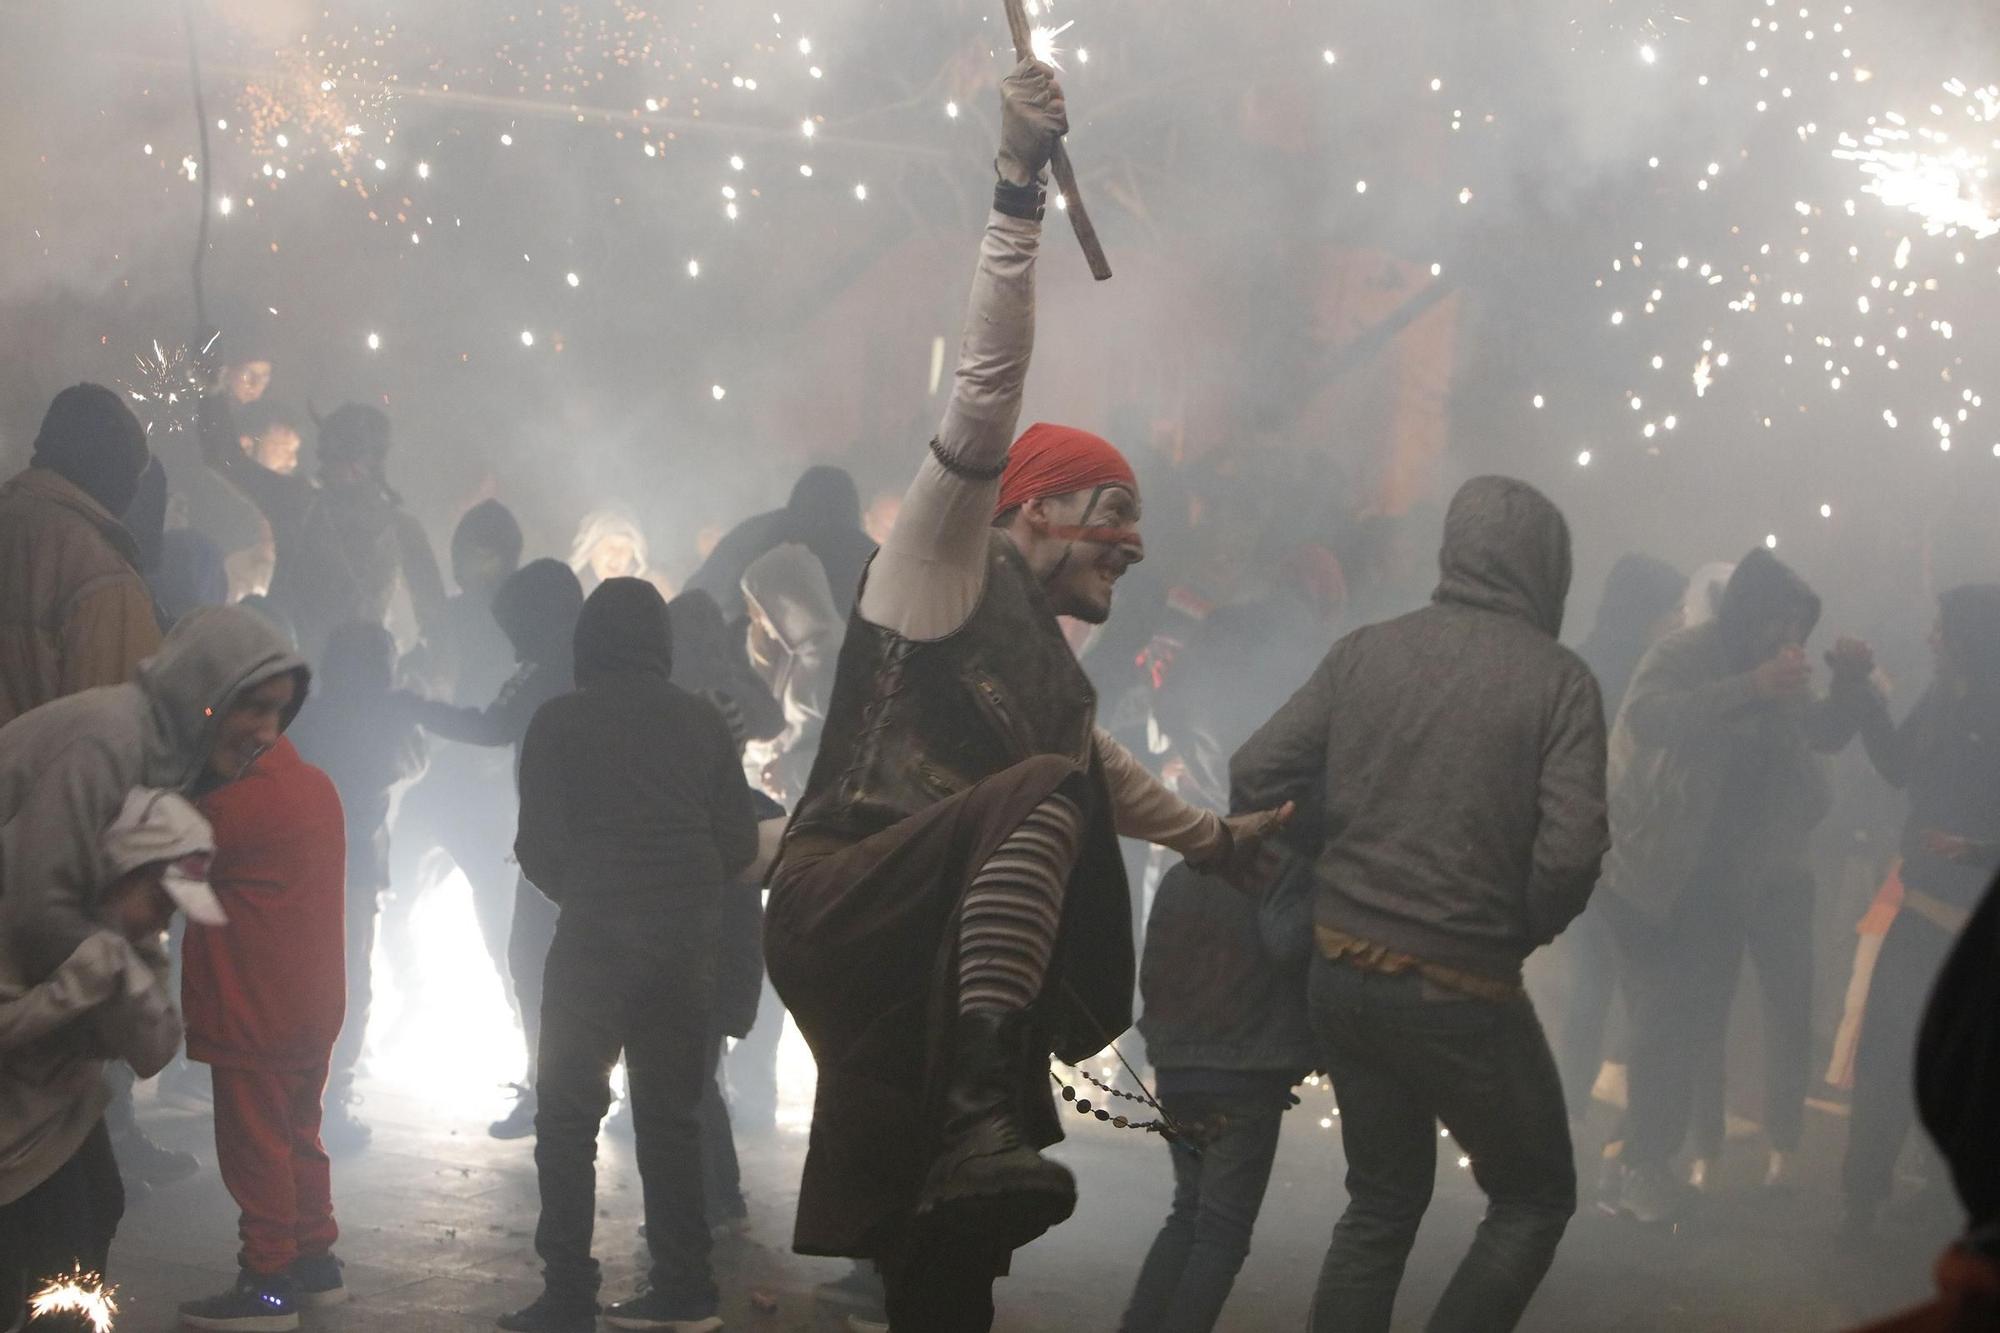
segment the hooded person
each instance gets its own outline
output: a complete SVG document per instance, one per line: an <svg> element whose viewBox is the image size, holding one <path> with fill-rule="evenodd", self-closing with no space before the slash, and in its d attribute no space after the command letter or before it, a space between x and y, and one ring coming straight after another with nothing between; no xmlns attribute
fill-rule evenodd
<svg viewBox="0 0 2000 1333"><path fill-rule="evenodd" d="M1871 762L1884 780L1906 793L1909 803L1900 843L1902 903L1884 939L1871 976L1855 1062L1852 1108L1843 1174L1847 1234L1850 1240L1865 1238L1891 1194L1897 1160L1917 1112L1910 1069L1927 996L2000 866L2000 747L1992 742L2000 733L2000 584L1958 586L1942 594L1933 640L1936 677L1899 725L1891 720L1886 700L1862 678L1857 680L1861 735ZM1989 1204L2000 1203L2000 1189L1994 1189Z"/></svg>
<svg viewBox="0 0 2000 1333"><path fill-rule="evenodd" d="M649 542L636 517L622 507L612 506L589 512L581 522L573 543L569 563L587 594L608 579L615 577L647 578L649 569Z"/></svg>
<svg viewBox="0 0 2000 1333"><path fill-rule="evenodd" d="M379 927L390 964L405 995L415 995L424 966L411 921L416 904L441 884L455 864L470 885L475 919L503 993L509 994L507 951L516 874L506 855L514 825L515 801L509 756L499 749L450 743L434 747L429 768L403 798L397 812L389 875L390 892ZM432 696L462 708L493 701L515 669L513 649L493 613L494 597L519 568L525 539L513 513L497 500L487 499L468 510L453 532L450 559L458 592L448 600L439 630L403 660L402 672Z"/></svg>
<svg viewBox="0 0 2000 1333"><path fill-rule="evenodd" d="M714 1059L711 1031L713 953L724 893L755 894L734 878L758 853L757 815L732 736L715 707L671 683L672 642L665 602L651 583L613 577L592 593L575 625L576 689L539 709L521 747L521 823L515 846L524 875L561 909L546 972L537 1078L536 1163L542 1205L535 1246L544 1263L545 1293L527 1309L501 1317L500 1327L542 1333L595 1328L600 1269L590 1253L594 1227L596 1142L610 1099L609 1072L622 1051L626 1061L651 1263L649 1286L637 1297L604 1311L613 1326L702 1332L721 1327L709 1252L697 1111Z"/></svg>
<svg viewBox="0 0 2000 1333"><path fill-rule="evenodd" d="M1768 1178L1777 1184L1801 1132L1809 1055L1812 879L1806 851L1809 835L1831 808L1830 786L1818 755L1841 749L1855 731L1854 683L1873 668L1866 646L1844 638L1833 646L1833 695L1815 698L1804 646L1820 616L1820 601L1804 581L1768 551L1757 547L1736 566L1711 620L1668 635L1651 649L1638 667L1612 732L1609 773L1614 841L1606 866L1604 909L1622 955L1622 977L1633 1029L1628 1076L1630 1089L1618 1208L1643 1222L1668 1221L1682 1206L1682 1190L1668 1170L1688 1133L1700 1074L1723 1039L1743 953L1748 945L1766 1002Z"/></svg>
<svg viewBox="0 0 2000 1333"><path fill-rule="evenodd" d="M235 779L290 723L305 697L310 674L304 661L264 619L236 608L203 608L182 619L128 684L93 689L48 704L0 729L0 932L26 980L37 985L96 929L90 907L107 874L99 839L134 786L165 788L194 796Z"/></svg>
<svg viewBox="0 0 2000 1333"><path fill-rule="evenodd" d="M855 598L865 566L876 547L863 528L859 493L851 474L838 467L819 465L808 468L797 480L784 508L752 516L725 535L687 584L687 589L708 592L731 621L746 612L742 581L749 567L765 553L790 542L805 546L821 564L840 615L845 617Z"/></svg>
<svg viewBox="0 0 2000 1333"><path fill-rule="evenodd" d="M31 983L12 949L0 949L0 1316L19 1328L24 1296L42 1281L79 1270L103 1276L111 1242L123 1210L123 1191L102 1117L110 1095L104 1075L107 1060L127 1062L143 1077L156 1073L175 1055L183 1030L173 997L164 931L177 910L204 927L226 921L206 878L215 841L208 824L179 793L139 787L127 792L110 826L93 839L102 876L90 896L91 930L48 976Z"/></svg>
<svg viewBox="0 0 2000 1333"><path fill-rule="evenodd" d="M723 713L740 741L773 742L787 726L783 707L751 664L744 635L732 636L714 599L707 593L693 589L676 596L667 605L675 644L673 683L710 699Z"/></svg>
<svg viewBox="0 0 2000 1333"><path fill-rule="evenodd" d="M1713 619L1735 568L1732 562L1712 562L1699 568L1687 583L1683 603L1683 628L1691 628Z"/></svg>
<svg viewBox="0 0 2000 1333"><path fill-rule="evenodd" d="M846 623L834 603L824 569L810 550L801 544L787 542L753 561L743 578L743 591L750 615L749 648L753 665L784 709L786 729L771 745L773 775L781 792L794 799L803 790L819 745Z"/></svg>
<svg viewBox="0 0 2000 1333"><path fill-rule="evenodd" d="M442 580L425 531L388 483L386 469L391 440L389 419L378 408L346 403L318 422L316 476L276 472L243 453L231 410L221 395L208 395L201 406L201 445L205 462L258 509L270 526L277 556L269 593L295 626L307 651L316 656L333 628L357 619L385 623L399 583L406 589L421 632L435 633L446 602Z"/></svg>
<svg viewBox="0 0 2000 1333"><path fill-rule="evenodd" d="M519 747L535 714L544 703L571 690L574 683L574 633L585 598L577 576L564 561L546 557L527 563L502 584L493 599L493 617L512 646L518 668L484 708L402 696L416 721L440 738L475 746L514 749L516 779L519 773ZM525 878L516 876L506 947L510 993L523 1031L529 1074L512 1111L489 1128L495 1138L523 1138L534 1131L533 1073L540 1024L542 973L557 918L548 898Z"/></svg>
<svg viewBox="0 0 2000 1333"><path fill-rule="evenodd" d="M1047 1074L1050 1052L1074 1062L1097 1052L1129 1025L1134 967L1130 905L1116 835L1160 841L1213 868L1240 869L1280 818L1260 815L1229 822L1174 798L1095 723L1095 695L1057 619L1105 620L1121 574L1142 556L1139 498L1130 466L1110 443L1077 428L1039 424L1012 440L1031 347L1043 167L1064 124L1061 95L1047 66L1024 60L1003 82L999 169L949 405L886 545L869 566L842 648L819 754L772 874L764 943L770 976L818 1060L819 1083L793 1241L799 1252L872 1258L883 1268L891 1326L951 1333L991 1327L993 1283L1018 1249L1075 1209L1075 1178L1037 1150L1062 1136Z"/></svg>
<svg viewBox="0 0 2000 1333"><path fill-rule="evenodd" d="M1439 1122L1469 1155L1489 1206L1474 1241L1430 1318L1430 1328L1512 1329L1546 1272L1576 1204L1575 1173L1560 1081L1521 977L1527 955L1553 940L1586 905L1606 846L1604 717L1597 683L1582 659L1558 641L1572 572L1569 528L1556 506L1529 485L1506 477L1468 480L1449 504L1432 605L1341 638L1301 689L1237 752L1230 769L1238 798L1306 800L1323 783L1326 841L1317 861L1316 948L1308 980L1311 1023L1342 1114L1350 1199L1322 1266L1312 1319L1313 1330L1386 1330L1408 1251L1431 1196Z"/></svg>
<svg viewBox="0 0 2000 1333"><path fill-rule="evenodd" d="M140 547L120 518L132 502L150 458L143 427L116 392L101 386L81 383L56 394L40 427L30 466L0 487L0 726L47 702L89 688L127 682L140 661L159 647L161 633L152 597L140 572Z"/></svg>
<svg viewBox="0 0 2000 1333"><path fill-rule="evenodd" d="M194 1329L297 1329L300 1304L326 1305L346 1298L339 1262L330 1249L337 1238L328 1155L321 1131L330 1056L344 1022L365 1023L365 1004L358 1014L345 1005L345 850L351 834L333 780L302 758L290 734L262 754L240 779L203 796L200 807L218 833L211 881L230 919L225 929L190 933L183 943L181 977L189 1061L208 1065L218 1174L239 1208L238 1277L226 1291L181 1305L181 1323ZM319 689L291 734L303 734L338 678L353 671L329 656ZM344 1098L335 1093L335 1115L346 1116Z"/></svg>
<svg viewBox="0 0 2000 1333"><path fill-rule="evenodd" d="M1638 664L1652 644L1685 624L1688 581L1673 565L1635 551L1620 557L1606 578L1595 621L1576 650L1596 676L1608 718L1614 718ZM1570 962L1571 982L1557 1054L1573 1121L1580 1120L1588 1107L1600 1071L1605 1027L1616 996L1616 947L1602 913L1586 913L1561 947Z"/></svg>

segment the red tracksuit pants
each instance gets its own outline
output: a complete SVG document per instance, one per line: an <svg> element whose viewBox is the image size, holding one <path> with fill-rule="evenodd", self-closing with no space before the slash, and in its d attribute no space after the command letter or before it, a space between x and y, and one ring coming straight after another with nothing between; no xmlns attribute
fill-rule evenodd
<svg viewBox="0 0 2000 1333"><path fill-rule="evenodd" d="M331 1199L329 1159L320 1141L323 1093L328 1075L325 1063L308 1071L278 1071L212 1067L218 1164L223 1181L240 1209L241 1268L264 1276L288 1269L299 1258L326 1254L338 1236Z"/></svg>

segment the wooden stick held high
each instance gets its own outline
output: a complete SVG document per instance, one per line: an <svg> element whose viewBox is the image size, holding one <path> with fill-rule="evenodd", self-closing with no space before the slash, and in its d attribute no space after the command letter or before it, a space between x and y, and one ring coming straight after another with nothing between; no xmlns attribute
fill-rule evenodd
<svg viewBox="0 0 2000 1333"><path fill-rule="evenodd" d="M1064 143L1059 138L1050 157L1050 168L1068 215L1093 277L1100 282L1113 275L1106 254L1083 203L1073 167L1068 157ZM1033 56L1032 29L1026 13L1024 0L1006 0L1006 11L1010 32L1018 59L1027 59Z"/></svg>

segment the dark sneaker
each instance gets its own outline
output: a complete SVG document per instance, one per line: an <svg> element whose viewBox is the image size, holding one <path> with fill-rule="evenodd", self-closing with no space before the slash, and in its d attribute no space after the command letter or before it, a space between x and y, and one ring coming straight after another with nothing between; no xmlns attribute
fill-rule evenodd
<svg viewBox="0 0 2000 1333"><path fill-rule="evenodd" d="M630 1300L608 1306L603 1313L605 1323L614 1328L638 1330L664 1330L668 1333L712 1333L724 1327L713 1300L697 1305L684 1301L672 1301L657 1291L648 1291Z"/></svg>
<svg viewBox="0 0 2000 1333"><path fill-rule="evenodd" d="M181 1304L179 1309L182 1326L198 1329L237 1330L241 1333L288 1333L302 1327L295 1289L289 1274L259 1275L245 1271L240 1273L236 1286L230 1291L217 1296Z"/></svg>
<svg viewBox="0 0 2000 1333"><path fill-rule="evenodd" d="M299 1258L290 1270L299 1303L309 1307L322 1307L345 1303L350 1298L342 1273L343 1263L331 1253Z"/></svg>
<svg viewBox="0 0 2000 1333"><path fill-rule="evenodd" d="M595 1333L599 1307L596 1302L556 1298L545 1291L534 1303L520 1310L500 1316L495 1322L498 1328L516 1333Z"/></svg>
<svg viewBox="0 0 2000 1333"><path fill-rule="evenodd" d="M522 1085L514 1085L517 1100L506 1116L489 1125L489 1136L499 1140L515 1140L530 1137L534 1134L534 1123L537 1106L536 1094L532 1088Z"/></svg>
<svg viewBox="0 0 2000 1333"><path fill-rule="evenodd" d="M149 1189L157 1189L179 1183L197 1174L201 1163L193 1154L165 1148L152 1141L144 1132L135 1127L111 1140L113 1153L121 1173L126 1179Z"/></svg>

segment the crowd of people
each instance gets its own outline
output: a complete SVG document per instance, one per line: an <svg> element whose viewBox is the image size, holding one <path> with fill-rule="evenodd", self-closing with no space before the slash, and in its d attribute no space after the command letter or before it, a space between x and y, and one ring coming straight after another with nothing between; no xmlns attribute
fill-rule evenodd
<svg viewBox="0 0 2000 1333"><path fill-rule="evenodd" d="M313 423L312 475L300 471L302 424L259 406L271 368L237 367L201 402L198 476L163 467L119 394L79 384L50 404L29 465L0 490L0 1318L52 1275L106 1272L128 1185L162 1187L195 1165L147 1142L131 1112L131 1081L207 1064L219 1169L241 1212L238 1282L180 1310L190 1328L283 1329L344 1294L330 1161L371 1141L361 1104L378 941L401 987L421 976L412 907L458 869L522 1038L522 1082L492 1135L533 1141L545 1291L498 1324L523 1333L721 1327L711 1247L746 1215L732 1135L774 1115L776 1031L789 1012L818 1062L817 1093L792 1239L800 1253L852 1257L855 1325L941 1333L988 1328L1010 1255L1071 1215L1078 1183L1045 1149L1068 1110L1166 1139L1174 1199L1122 1315L1129 1333L1213 1328L1246 1257L1295 1087L1324 1073L1338 1102L1348 1193L1305 1320L1317 1331L1386 1330L1448 1130L1490 1205L1428 1328L1511 1329L1528 1306L1578 1205L1577 1134L1618 1070L1622 1108L1591 1185L1601 1207L1647 1225L1677 1221L1711 1184L1723 1141L1725 1045L1744 958L1764 1000L1766 1184L1793 1181L1812 1076L1814 835L1833 805L1824 759L1856 740L1908 811L1865 966L1843 1182L1848 1237L1877 1226L1918 1113L1944 1152L1971 1225L1945 1267L1947 1303L1991 1302L2000 1260L2000 1182L1993 1153L1993 873L2000 868L2000 583L1956 586L1938 598L1932 680L1911 705L1859 639L1834 639L1821 691L1808 650L1822 606L1803 578L1764 547L1693 577L1637 553L1612 568L1590 634L1562 645L1573 560L1565 516L1523 481L1477 477L1451 498L1427 606L1396 533L1336 537L1327 487L1279 487L1286 523L1240 521L1262 473L1173 476L1073 426L1017 426L1032 344L1044 170L1064 117L1051 72L1027 61L1005 81L998 175L948 410L877 548L846 472L809 468L786 503L721 534L679 590L663 577L639 522L618 508L588 515L567 558L530 558L517 518L493 497L467 507L450 539L450 592L426 532L390 485L391 421L354 404ZM596 1146L622 1060L651 1266L637 1294L605 1306L593 1251ZM1229 535L1199 589L1143 567L1142 498L1156 545L1183 537L1203 511ZM1048 1075L1097 1054L1135 1023L1153 1086ZM1559 940L1570 989L1553 1048L1530 997L1529 957ZM250 504L242 532L220 531L213 481Z"/></svg>

